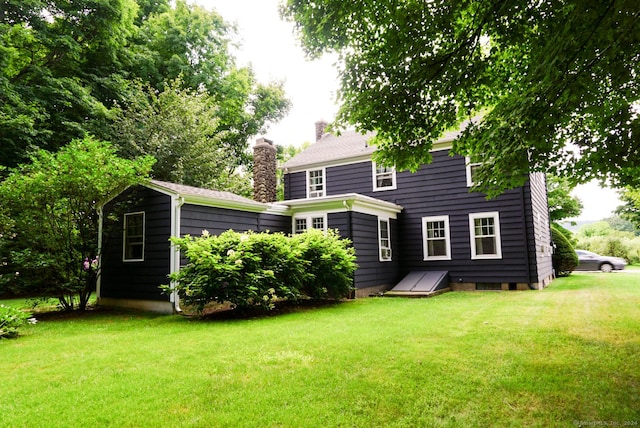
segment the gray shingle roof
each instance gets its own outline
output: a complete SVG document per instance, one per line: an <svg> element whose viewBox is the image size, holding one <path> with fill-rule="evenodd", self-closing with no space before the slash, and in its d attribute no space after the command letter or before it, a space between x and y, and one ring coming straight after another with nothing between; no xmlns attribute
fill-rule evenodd
<svg viewBox="0 0 640 428"><path fill-rule="evenodd" d="M294 169L299 167L320 164L328 164L337 161L369 156L375 151L375 146L371 146L367 144L369 140L375 136L375 132L369 132L364 134L354 131L345 131L339 136L328 133L323 135L321 139L304 150L283 164L280 168L287 169ZM464 128L468 125L469 121L464 121L461 125L459 129L455 130L446 131L436 143L442 143L449 142L456 138Z"/></svg>
<svg viewBox="0 0 640 428"><path fill-rule="evenodd" d="M372 132L364 134L354 131L345 131L339 136L327 133L323 135L321 139L304 150L283 164L281 168L294 168L299 166L332 162L337 160L346 159L367 155L371 155L374 151L375 147L370 146L366 143L376 134Z"/></svg>
<svg viewBox="0 0 640 428"><path fill-rule="evenodd" d="M196 197L199 199L207 199L213 201L227 202L251 205L264 205L259 202L225 191L220 191L202 188L167 182L156 180L151 180L150 183L154 185L184 197Z"/></svg>

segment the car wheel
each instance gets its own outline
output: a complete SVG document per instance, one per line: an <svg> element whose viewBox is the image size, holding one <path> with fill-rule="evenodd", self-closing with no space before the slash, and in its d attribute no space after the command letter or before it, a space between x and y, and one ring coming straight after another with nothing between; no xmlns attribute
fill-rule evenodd
<svg viewBox="0 0 640 428"><path fill-rule="evenodd" d="M603 272L610 272L613 270L613 266L609 263L604 263L600 265L600 270Z"/></svg>

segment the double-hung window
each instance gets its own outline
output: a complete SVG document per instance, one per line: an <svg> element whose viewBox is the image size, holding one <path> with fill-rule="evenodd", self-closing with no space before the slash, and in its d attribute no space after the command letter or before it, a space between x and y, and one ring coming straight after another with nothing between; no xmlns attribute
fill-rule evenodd
<svg viewBox="0 0 640 428"><path fill-rule="evenodd" d="M314 198L321 197L325 196L325 169L319 169L317 170L311 170L307 171L307 198Z"/></svg>
<svg viewBox="0 0 640 428"><path fill-rule="evenodd" d="M316 229L326 231L326 214L314 214L312 215L303 215L295 216L293 220L293 226L294 234L302 233L309 229Z"/></svg>
<svg viewBox="0 0 640 428"><path fill-rule="evenodd" d="M469 157L466 157L466 170L467 186L470 187L477 183L476 177L475 179L477 169L483 164L479 162L471 162Z"/></svg>
<svg viewBox="0 0 640 428"><path fill-rule="evenodd" d="M475 213L469 214L470 239L471 247L471 259L498 259L502 258L501 249L501 243L499 217L499 212L486 212L484 213Z"/></svg>
<svg viewBox="0 0 640 428"><path fill-rule="evenodd" d="M449 225L449 220L448 216L432 216L422 218L423 250L424 260L451 260L451 251Z"/></svg>
<svg viewBox="0 0 640 428"><path fill-rule="evenodd" d="M137 212L135 213L128 213L124 215L123 236L123 261L144 261L145 225L145 212Z"/></svg>
<svg viewBox="0 0 640 428"><path fill-rule="evenodd" d="M374 162L372 163L373 181L373 191L377 191L390 190L396 189L396 172L394 167L390 167L379 165Z"/></svg>
<svg viewBox="0 0 640 428"><path fill-rule="evenodd" d="M379 243L379 261L391 261L392 257L391 245L390 232L390 224L389 219L382 219L378 219Z"/></svg>

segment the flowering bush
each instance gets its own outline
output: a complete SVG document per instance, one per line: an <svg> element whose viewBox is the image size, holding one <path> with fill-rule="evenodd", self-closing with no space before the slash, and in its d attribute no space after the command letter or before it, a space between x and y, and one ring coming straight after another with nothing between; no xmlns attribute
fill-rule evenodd
<svg viewBox="0 0 640 428"><path fill-rule="evenodd" d="M355 252L349 240L341 239L337 231L331 230L324 232L312 228L304 233L295 235L292 239L294 246L301 253L301 258L308 263L308 271L310 278L306 281L301 290L306 295L313 298L339 298L348 296L352 290L353 276L357 266Z"/></svg>
<svg viewBox="0 0 640 428"><path fill-rule="evenodd" d="M29 315L18 309L0 304L0 339L5 338L12 338L18 336L18 329L28 323L36 324L35 318L29 318Z"/></svg>
<svg viewBox="0 0 640 428"><path fill-rule="evenodd" d="M182 301L187 305L192 305L201 311L209 302L230 303L235 307L257 306L268 310L274 308L275 301L279 299L295 300L304 295L314 298L327 297L338 298L348 296L351 290L352 276L355 269L355 257L353 248L348 248L349 242L340 239L336 233L309 232L292 238L280 233L238 233L230 230L218 236L211 236L204 230L201 237L172 238L172 242L179 247L188 263L170 277ZM164 292L170 292L172 287L165 285Z"/></svg>

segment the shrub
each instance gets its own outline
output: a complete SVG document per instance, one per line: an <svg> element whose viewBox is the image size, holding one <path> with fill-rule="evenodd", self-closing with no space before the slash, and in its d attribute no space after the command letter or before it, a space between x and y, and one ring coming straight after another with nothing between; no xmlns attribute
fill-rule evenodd
<svg viewBox="0 0 640 428"><path fill-rule="evenodd" d="M28 321L29 315L18 309L0 304L0 339L17 337L19 333L19 328L25 325ZM35 319L31 318L32 322L35 322Z"/></svg>
<svg viewBox="0 0 640 428"><path fill-rule="evenodd" d="M625 259L632 264L640 262L640 237L633 237L613 235L611 236L590 236L592 237L579 236L578 244L578 248L588 250L600 254L608 256L620 257Z"/></svg>
<svg viewBox="0 0 640 428"><path fill-rule="evenodd" d="M552 236L555 246L555 250L552 259L554 269L557 277L568 276L574 270L578 263L578 258L572 245L562 232L554 224L551 227Z"/></svg>
<svg viewBox="0 0 640 428"><path fill-rule="evenodd" d="M308 272L313 275L303 288L303 294L313 298L338 298L347 296L352 292L353 276L357 266L355 252L349 240L341 239L337 231L329 230L325 233L319 230L312 229L292 237L294 243L300 250L303 259L310 263Z"/></svg>
<svg viewBox="0 0 640 428"><path fill-rule="evenodd" d="M230 303L235 307L242 308L257 306L268 310L274 308L275 301L279 299L295 300L304 295L314 298L338 298L348 296L351 290L352 276L355 269L355 254L348 241L340 239L336 232L323 233L318 231L311 231L291 238L279 233L239 233L229 230L215 237L204 231L201 237L186 236L182 238L171 238L172 242L178 246L188 263L170 277L180 298L186 305L193 306L200 312L209 302ZM167 292L172 291L171 286L166 285L162 287Z"/></svg>

